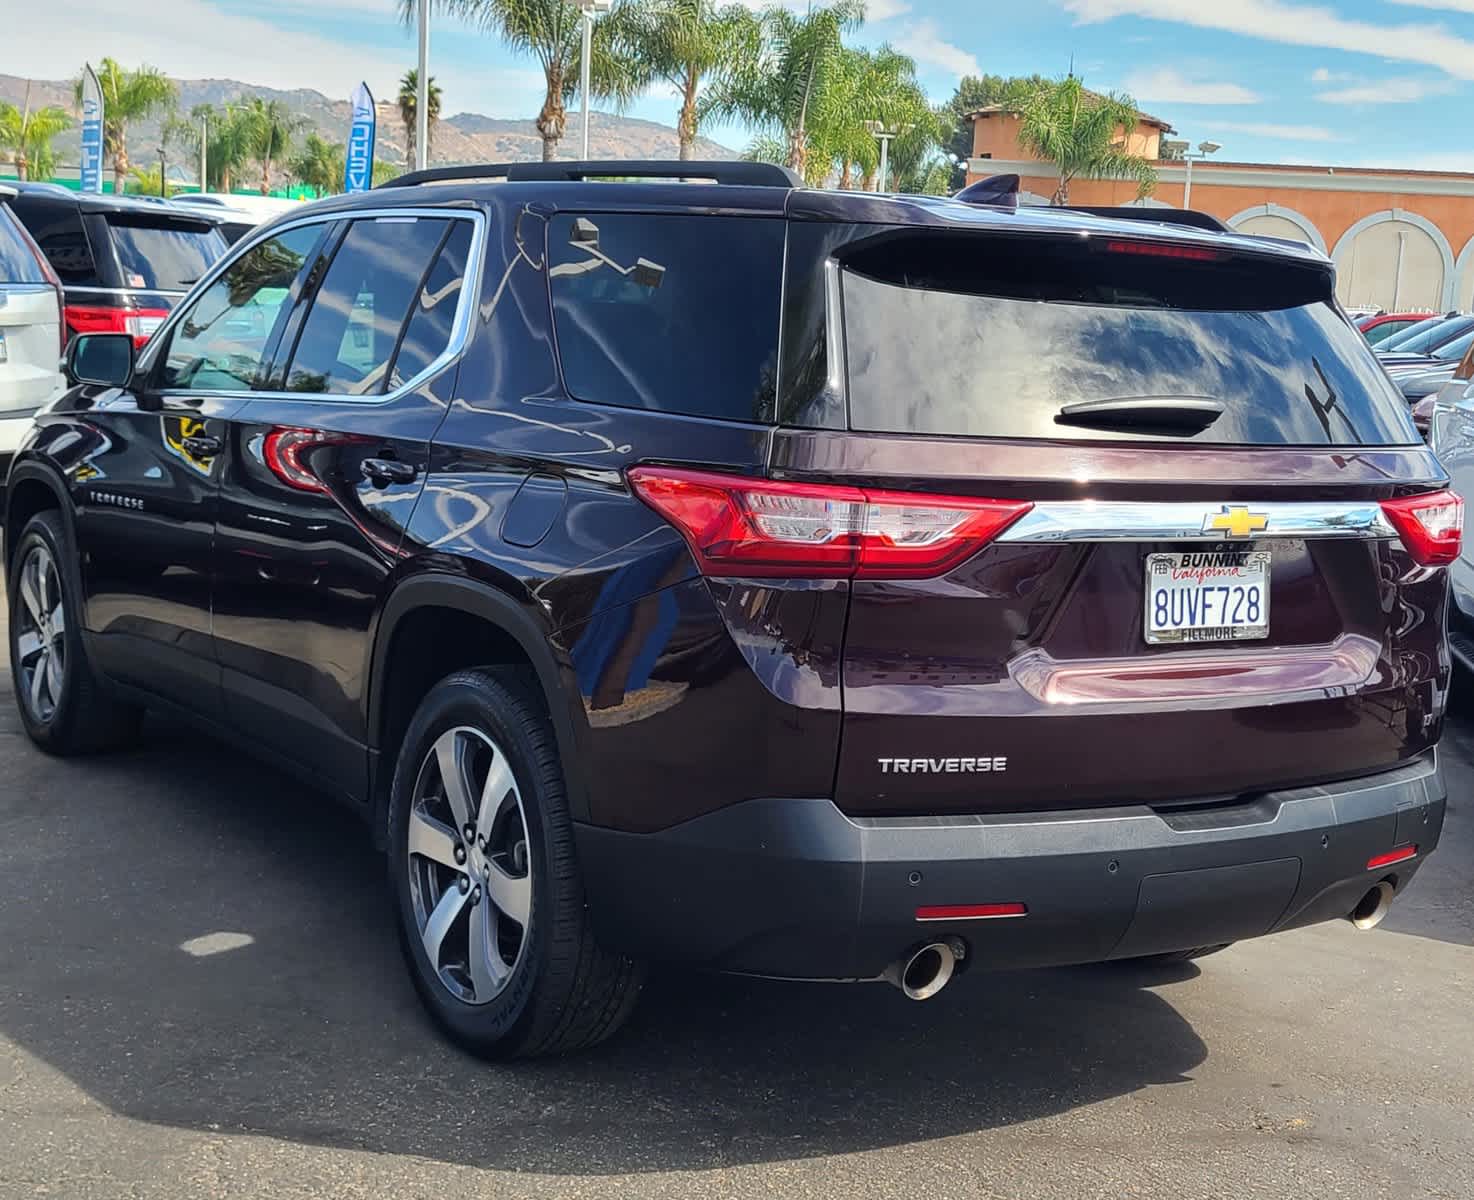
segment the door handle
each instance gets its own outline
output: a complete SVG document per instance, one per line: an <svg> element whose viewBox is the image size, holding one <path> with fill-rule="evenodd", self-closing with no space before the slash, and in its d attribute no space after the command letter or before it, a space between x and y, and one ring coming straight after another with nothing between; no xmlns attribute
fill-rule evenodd
<svg viewBox="0 0 1474 1200"><path fill-rule="evenodd" d="M195 435L182 438L182 445L186 452L198 458L206 458L218 455L224 449L224 441L219 437L207 435Z"/></svg>
<svg viewBox="0 0 1474 1200"><path fill-rule="evenodd" d="M367 458L361 461L361 473L366 480L380 486L391 484L406 484L412 482L417 476L417 468L412 464L384 458Z"/></svg>

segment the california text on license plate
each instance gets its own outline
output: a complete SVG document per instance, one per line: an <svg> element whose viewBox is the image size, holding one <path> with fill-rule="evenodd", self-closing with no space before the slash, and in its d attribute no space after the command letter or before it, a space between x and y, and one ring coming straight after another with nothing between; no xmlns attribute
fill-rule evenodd
<svg viewBox="0 0 1474 1200"><path fill-rule="evenodd" d="M1260 639L1268 637L1270 588L1269 583L1270 555L1267 551L1233 550L1151 555L1147 557L1145 631L1146 642L1155 644Z"/></svg>

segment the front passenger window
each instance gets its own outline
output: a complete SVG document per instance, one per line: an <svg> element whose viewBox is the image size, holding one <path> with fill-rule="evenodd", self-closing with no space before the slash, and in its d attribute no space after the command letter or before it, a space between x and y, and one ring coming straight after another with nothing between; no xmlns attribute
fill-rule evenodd
<svg viewBox="0 0 1474 1200"><path fill-rule="evenodd" d="M314 224L293 229L254 247L237 259L192 305L174 327L162 370L161 388L200 391L244 391L255 386L269 342L295 282L315 250L326 225Z"/></svg>

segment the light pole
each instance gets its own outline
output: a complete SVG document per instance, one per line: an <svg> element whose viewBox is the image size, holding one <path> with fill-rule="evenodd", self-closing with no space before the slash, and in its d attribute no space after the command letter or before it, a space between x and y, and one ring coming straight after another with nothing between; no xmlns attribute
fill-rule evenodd
<svg viewBox="0 0 1474 1200"><path fill-rule="evenodd" d="M208 131L209 119L208 114L202 114L201 119L200 152L200 192L204 193L208 189L207 178L208 154Z"/></svg>
<svg viewBox="0 0 1474 1200"><path fill-rule="evenodd" d="M863 122L864 126L877 140L880 144L881 157L877 190L882 193L887 190L889 150L889 142L909 131L910 125L888 127L884 121L868 120Z"/></svg>
<svg viewBox="0 0 1474 1200"><path fill-rule="evenodd" d="M1186 163L1183 208L1187 209L1191 207L1191 199L1193 164L1196 159L1205 159L1222 148L1219 143L1205 140L1197 145L1197 154L1189 150L1184 152L1184 156Z"/></svg>
<svg viewBox="0 0 1474 1200"><path fill-rule="evenodd" d="M167 168L166 149L162 144L158 151L160 159L160 194L161 198L167 198L167 191L166 176Z"/></svg>
<svg viewBox="0 0 1474 1200"><path fill-rule="evenodd" d="M415 170L424 170L428 164L429 118L429 84L430 0L418 0L418 65L416 107L416 137Z"/></svg>
<svg viewBox="0 0 1474 1200"><path fill-rule="evenodd" d="M612 0L577 0L582 16L582 40L580 69L580 84L582 127L582 159L588 162L590 154L590 103L592 36L595 15L608 12L612 5Z"/></svg>

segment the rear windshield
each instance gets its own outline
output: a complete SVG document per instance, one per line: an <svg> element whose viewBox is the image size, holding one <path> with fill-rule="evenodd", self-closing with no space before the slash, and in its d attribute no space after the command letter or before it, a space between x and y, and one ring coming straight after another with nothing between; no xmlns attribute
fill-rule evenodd
<svg viewBox="0 0 1474 1200"><path fill-rule="evenodd" d="M189 224L169 224L149 223L109 216L108 220L122 273L122 282L124 287L170 291L187 291L227 249L227 242L213 227Z"/></svg>
<svg viewBox="0 0 1474 1200"><path fill-rule="evenodd" d="M32 284L47 283L46 278L23 236L13 215L5 204L0 203L0 284Z"/></svg>
<svg viewBox="0 0 1474 1200"><path fill-rule="evenodd" d="M1380 349L1389 350L1397 348L1402 342L1411 340L1426 331L1442 324L1449 318L1441 314L1417 321L1412 324L1395 327L1394 332L1387 337Z"/></svg>
<svg viewBox="0 0 1474 1200"><path fill-rule="evenodd" d="M1181 257L1163 257L1137 242L1064 243L1040 239L901 237L870 244L845 259L842 280L851 428L864 431L1031 439L1190 440L1196 443L1279 445L1409 445L1418 439L1401 398L1358 331L1334 307L1328 274L1312 265L1186 249Z"/></svg>

